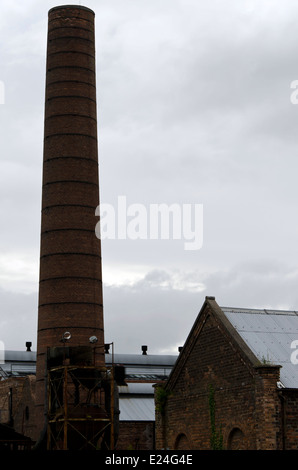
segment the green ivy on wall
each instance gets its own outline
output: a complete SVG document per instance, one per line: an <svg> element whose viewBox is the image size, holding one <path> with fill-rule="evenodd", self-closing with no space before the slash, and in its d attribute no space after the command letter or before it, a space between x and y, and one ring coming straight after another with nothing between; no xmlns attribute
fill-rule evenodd
<svg viewBox="0 0 298 470"><path fill-rule="evenodd" d="M221 430L219 431L216 430L215 419L215 406L214 389L212 385L210 385L209 388L209 409L211 425L211 434L210 441L211 449L214 450L222 450L223 448L223 438Z"/></svg>
<svg viewBox="0 0 298 470"><path fill-rule="evenodd" d="M170 394L170 392L163 387L162 386L158 386L156 389L155 394L155 403L156 411L158 411L163 417L165 414L165 410L168 397Z"/></svg>

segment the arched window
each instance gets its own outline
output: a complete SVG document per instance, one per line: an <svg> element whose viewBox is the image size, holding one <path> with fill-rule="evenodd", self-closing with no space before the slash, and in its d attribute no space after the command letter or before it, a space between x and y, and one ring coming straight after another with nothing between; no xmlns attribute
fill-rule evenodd
<svg viewBox="0 0 298 470"><path fill-rule="evenodd" d="M228 442L228 450L245 450L245 437L243 433L240 428L236 427L234 428L233 428L229 435Z"/></svg>
<svg viewBox="0 0 298 470"><path fill-rule="evenodd" d="M190 450L190 448L188 440L186 435L182 433L177 436L175 444L175 450Z"/></svg>

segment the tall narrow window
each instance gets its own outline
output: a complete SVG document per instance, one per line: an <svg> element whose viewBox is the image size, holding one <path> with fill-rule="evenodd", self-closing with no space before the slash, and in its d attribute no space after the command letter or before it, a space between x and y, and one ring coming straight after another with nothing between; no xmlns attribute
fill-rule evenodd
<svg viewBox="0 0 298 470"><path fill-rule="evenodd" d="M228 440L228 450L245 450L245 437L243 433L240 428L233 428L231 432L230 433Z"/></svg>
<svg viewBox="0 0 298 470"><path fill-rule="evenodd" d="M175 450L190 450L190 447L188 439L186 435L182 433L181 434L180 433L176 439L175 448Z"/></svg>

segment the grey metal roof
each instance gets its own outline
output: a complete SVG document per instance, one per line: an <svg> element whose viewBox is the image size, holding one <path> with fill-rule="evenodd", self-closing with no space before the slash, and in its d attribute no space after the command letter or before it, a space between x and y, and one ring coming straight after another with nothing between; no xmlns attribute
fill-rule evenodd
<svg viewBox="0 0 298 470"><path fill-rule="evenodd" d="M4 361L1 362L0 367L0 377L13 376L17 376L34 375L36 372L36 353L29 351L4 351Z"/></svg>
<svg viewBox="0 0 298 470"><path fill-rule="evenodd" d="M119 403L120 413L119 417L120 421L155 421L155 406L153 397L144 397L122 398L120 397Z"/></svg>
<svg viewBox="0 0 298 470"><path fill-rule="evenodd" d="M105 357L106 365L110 366L112 362L116 365L123 365L125 368L125 372L127 379L157 381L168 377L178 356L174 355L158 355L126 354L106 354ZM0 364L0 376L3 376L2 370L7 375L23 376L29 374L36 374L36 352L32 351L4 351L4 360Z"/></svg>
<svg viewBox="0 0 298 470"><path fill-rule="evenodd" d="M136 365L138 366L143 365L147 367L150 366L155 367L153 366L161 367L159 366L168 367L172 367L176 361L178 355L159 355L145 354L147 355L139 354L115 354L112 356L112 354L106 354L105 359L107 364L112 362L112 357L113 357L114 364L125 364L126 366L131 365L131 366Z"/></svg>
<svg viewBox="0 0 298 470"><path fill-rule="evenodd" d="M129 383L129 381L126 385L122 385L118 386L119 394L122 395L129 395L133 394L142 395L152 395L154 394L154 390L153 383L144 382L138 383L134 382Z"/></svg>
<svg viewBox="0 0 298 470"><path fill-rule="evenodd" d="M35 362L36 360L36 352L30 351L21 351L9 350L5 350L4 353L4 358L5 362L31 362Z"/></svg>
<svg viewBox="0 0 298 470"><path fill-rule="evenodd" d="M155 415L154 390L152 383L127 383L127 385L122 386L118 386L119 394L120 421L155 421Z"/></svg>
<svg viewBox="0 0 298 470"><path fill-rule="evenodd" d="M36 368L35 363L31 364L32 363L25 364L27 363L17 364L10 363L0 364L0 376L4 377L7 376L16 376L35 375L36 373Z"/></svg>
<svg viewBox="0 0 298 470"><path fill-rule="evenodd" d="M168 377L177 359L178 355L153 355L119 354L115 354L113 357L114 364L125 365L125 372L127 379L142 380L142 379L147 380L157 381ZM112 356L108 353L105 357L106 364L109 365L112 363Z"/></svg>
<svg viewBox="0 0 298 470"><path fill-rule="evenodd" d="M120 364L124 366L127 375L136 379L142 379L151 380L151 382L144 383L127 383L127 385L119 386L119 395L120 421L155 421L155 415L154 392L152 380L157 377L170 375L169 374L178 356L156 355L128 354L115 354L117 355L106 354L105 359L107 365L111 365L113 360L114 364ZM36 352L30 351L5 351L4 363L0 363L0 379L11 376L22 376L36 373Z"/></svg>
<svg viewBox="0 0 298 470"><path fill-rule="evenodd" d="M251 350L260 361L282 366L280 372L280 379L282 387L291 388L298 388L298 366L292 362L291 357L294 350L291 346L292 341L298 340L298 312L294 311L259 309L239 309L235 308L221 307L221 309L227 318Z"/></svg>
<svg viewBox="0 0 298 470"><path fill-rule="evenodd" d="M159 368L160 366L165 367L172 367L176 361L178 355L146 354L147 355L139 354L113 354L105 354L105 360L107 364L111 364L112 362L121 364L135 366L133 365L151 367L157 366ZM14 362L23 361L27 362L30 361L36 362L36 351L27 351L5 350L4 353L4 357L5 361L12 361Z"/></svg>

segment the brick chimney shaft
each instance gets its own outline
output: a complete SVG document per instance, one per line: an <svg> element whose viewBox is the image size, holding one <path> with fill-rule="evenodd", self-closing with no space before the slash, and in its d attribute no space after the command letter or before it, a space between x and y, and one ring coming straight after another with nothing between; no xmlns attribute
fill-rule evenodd
<svg viewBox="0 0 298 470"><path fill-rule="evenodd" d="M61 346L61 339L64 332L68 330L71 334L70 346L88 346L90 336L97 336L95 360L98 366L104 365L104 344L101 253L100 241L95 234L96 217L95 210L99 202L96 87L94 24L94 12L85 7L71 5L52 8L49 12L48 25L45 107L42 205L38 323L36 396L37 408L43 411L45 398L45 373L47 348Z"/></svg>

